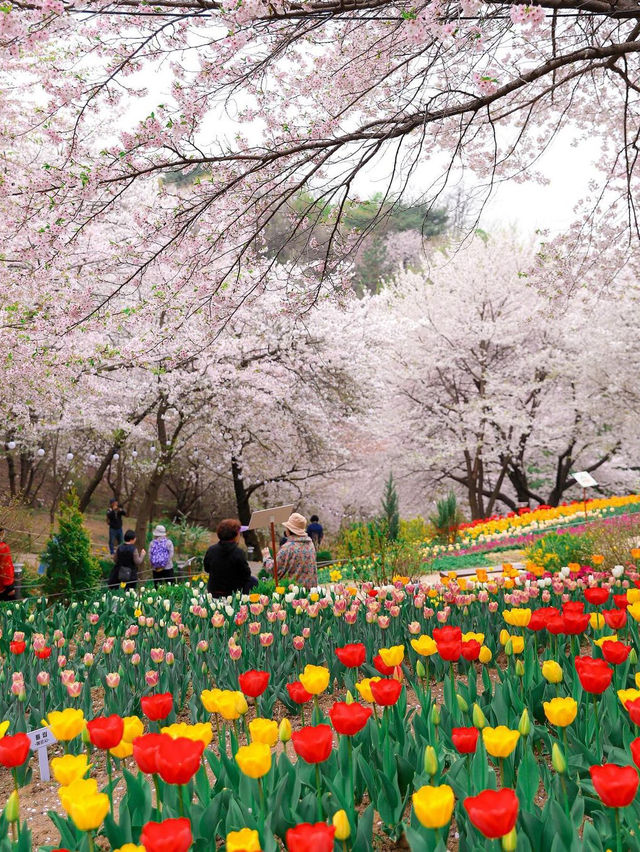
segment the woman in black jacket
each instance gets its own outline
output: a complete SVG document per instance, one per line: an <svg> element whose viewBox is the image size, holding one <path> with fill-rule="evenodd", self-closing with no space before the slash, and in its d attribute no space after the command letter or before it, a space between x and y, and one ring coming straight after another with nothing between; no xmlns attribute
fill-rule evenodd
<svg viewBox="0 0 640 852"><path fill-rule="evenodd" d="M207 588L210 594L215 598L225 597L239 591L247 593L257 584L257 580L252 576L245 551L238 544L241 527L240 521L234 519L226 519L221 521L217 528L218 543L210 547L207 551L204 558L204 567L209 576Z"/></svg>

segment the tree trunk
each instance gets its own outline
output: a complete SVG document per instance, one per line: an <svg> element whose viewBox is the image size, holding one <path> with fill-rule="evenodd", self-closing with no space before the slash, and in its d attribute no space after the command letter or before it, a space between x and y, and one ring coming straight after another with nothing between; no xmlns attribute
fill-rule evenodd
<svg viewBox="0 0 640 852"><path fill-rule="evenodd" d="M244 527L249 524L251 518L250 495L244 484L242 477L242 469L241 462L233 457L231 466L238 514L238 518ZM261 550L258 538L254 530L246 530L243 535L246 545L254 548L254 560L261 560Z"/></svg>
<svg viewBox="0 0 640 852"><path fill-rule="evenodd" d="M16 497L17 492L16 485L16 473L14 460L11 454L9 452L5 457L8 471L8 475L10 491L11 497Z"/></svg>
<svg viewBox="0 0 640 852"><path fill-rule="evenodd" d="M80 512L84 512L87 508L95 491L100 484L107 469L115 454L120 448L121 444L116 441L111 447L103 459L92 478L88 483L79 501Z"/></svg>
<svg viewBox="0 0 640 852"><path fill-rule="evenodd" d="M153 512L158 495L164 476L164 466L161 459L159 460L148 482L138 509L136 526L135 530L136 534L137 548L141 550L146 547L146 542L147 528L153 517ZM146 578L150 575L150 571L148 561L145 561L139 572L140 577Z"/></svg>

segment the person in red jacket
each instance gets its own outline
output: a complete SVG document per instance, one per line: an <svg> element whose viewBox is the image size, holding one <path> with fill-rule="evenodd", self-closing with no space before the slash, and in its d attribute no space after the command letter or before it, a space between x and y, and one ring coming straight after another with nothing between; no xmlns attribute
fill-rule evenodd
<svg viewBox="0 0 640 852"><path fill-rule="evenodd" d="M14 571L14 567L9 546L5 541L5 530L0 527L0 601L15 601Z"/></svg>

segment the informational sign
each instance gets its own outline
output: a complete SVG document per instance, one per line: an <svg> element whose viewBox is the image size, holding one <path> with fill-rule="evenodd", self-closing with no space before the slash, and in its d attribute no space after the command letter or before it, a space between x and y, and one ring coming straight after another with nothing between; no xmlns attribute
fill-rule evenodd
<svg viewBox="0 0 640 852"><path fill-rule="evenodd" d="M257 511L253 512L247 529L253 530L254 529L268 528L272 524L282 524L287 521L294 509L294 505L286 505Z"/></svg>
<svg viewBox="0 0 640 852"><path fill-rule="evenodd" d="M587 488L597 486L597 481L593 478L589 472L585 471L581 471L579 472L573 473L573 476L579 486L583 488Z"/></svg>
<svg viewBox="0 0 640 852"><path fill-rule="evenodd" d="M56 744L57 740L49 728L44 727L27 733L31 743L31 750L37 752L39 765L40 776L42 781L49 781L51 776L47 748Z"/></svg>

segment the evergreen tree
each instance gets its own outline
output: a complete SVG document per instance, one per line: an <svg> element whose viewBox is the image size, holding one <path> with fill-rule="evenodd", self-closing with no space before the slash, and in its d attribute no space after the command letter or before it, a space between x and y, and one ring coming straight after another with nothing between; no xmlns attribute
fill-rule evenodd
<svg viewBox="0 0 640 852"><path fill-rule="evenodd" d="M99 585L101 578L101 573L98 562L92 555L89 535L84 525L84 518L78 507L78 499L76 493L71 493L61 505L58 521L58 531L48 541L42 557L47 568L43 583L44 592L48 595L62 595L66 598L79 597L87 588Z"/></svg>
<svg viewBox="0 0 640 852"><path fill-rule="evenodd" d="M397 492L392 472L385 484L385 488L382 503L383 520L386 524L389 540L397 540L399 535L399 526L400 518Z"/></svg>

